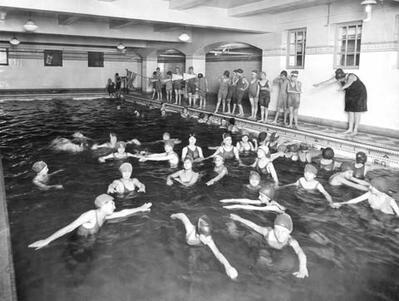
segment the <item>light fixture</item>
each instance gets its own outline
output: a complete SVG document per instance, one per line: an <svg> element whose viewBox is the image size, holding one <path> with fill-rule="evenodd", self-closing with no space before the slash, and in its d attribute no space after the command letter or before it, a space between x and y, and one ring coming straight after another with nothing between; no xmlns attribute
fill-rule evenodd
<svg viewBox="0 0 399 301"><path fill-rule="evenodd" d="M16 46L20 44L20 41L14 36L9 42L11 45Z"/></svg>
<svg viewBox="0 0 399 301"><path fill-rule="evenodd" d="M4 23L7 15L7 12L5 11L0 11L0 22L3 23Z"/></svg>
<svg viewBox="0 0 399 301"><path fill-rule="evenodd" d="M189 35L186 33L181 33L183 34L179 35L178 39L183 42L189 42L191 39L190 35Z"/></svg>
<svg viewBox="0 0 399 301"><path fill-rule="evenodd" d="M38 26L30 19L28 19L28 20L24 25L23 27L25 31L29 32L33 32L37 30L38 28Z"/></svg>
<svg viewBox="0 0 399 301"><path fill-rule="evenodd" d="M125 49L125 45L123 43L119 43L117 46L117 49L121 51Z"/></svg>
<svg viewBox="0 0 399 301"><path fill-rule="evenodd" d="M372 6L373 6L377 4L377 1L375 0L365 0L361 2L361 5L363 5L366 13L366 18L362 21L367 22L371 20Z"/></svg>

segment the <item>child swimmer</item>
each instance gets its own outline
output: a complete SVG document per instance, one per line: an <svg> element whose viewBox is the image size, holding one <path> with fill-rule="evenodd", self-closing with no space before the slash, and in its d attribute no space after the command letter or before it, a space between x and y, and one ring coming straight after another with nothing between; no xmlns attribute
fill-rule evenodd
<svg viewBox="0 0 399 301"><path fill-rule="evenodd" d="M43 161L38 161L33 164L32 169L36 174L36 176L34 177L32 182L41 190L59 189L63 189L63 185L48 185L51 176L52 176L63 171L62 169L56 171L52 173L48 173L49 170L47 164Z"/></svg>

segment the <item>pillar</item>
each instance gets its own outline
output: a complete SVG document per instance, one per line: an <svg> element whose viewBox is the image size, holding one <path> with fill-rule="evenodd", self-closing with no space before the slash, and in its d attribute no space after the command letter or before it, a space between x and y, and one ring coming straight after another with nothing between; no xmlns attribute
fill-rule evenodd
<svg viewBox="0 0 399 301"><path fill-rule="evenodd" d="M186 55L186 59L185 63L186 67L186 73L191 65L194 69L194 71L196 74L201 73L205 76L206 66L205 54L201 55Z"/></svg>

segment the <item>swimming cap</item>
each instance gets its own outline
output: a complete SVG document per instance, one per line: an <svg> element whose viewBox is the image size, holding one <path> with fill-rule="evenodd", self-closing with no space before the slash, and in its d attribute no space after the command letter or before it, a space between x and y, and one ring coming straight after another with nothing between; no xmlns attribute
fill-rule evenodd
<svg viewBox="0 0 399 301"><path fill-rule="evenodd" d="M243 72L243 71L240 67L239 70L238 68L236 72L242 74Z"/></svg>
<svg viewBox="0 0 399 301"><path fill-rule="evenodd" d="M262 187L259 191L259 193L269 198L269 199L273 199L273 198L275 194L275 190L273 185L269 184L266 184L268 185Z"/></svg>
<svg viewBox="0 0 399 301"><path fill-rule="evenodd" d="M318 171L318 170L314 165L310 164L306 164L304 170L305 173L314 173L312 174L317 175Z"/></svg>
<svg viewBox="0 0 399 301"><path fill-rule="evenodd" d="M211 232L211 224L209 219L208 216L204 215L198 219L197 229L198 227L198 233L207 236L209 236Z"/></svg>
<svg viewBox="0 0 399 301"><path fill-rule="evenodd" d="M296 144L291 144L293 145L288 145L288 147L287 147L289 152L298 152L299 148L300 147Z"/></svg>
<svg viewBox="0 0 399 301"><path fill-rule="evenodd" d="M119 168L120 171L123 172L132 172L133 167L132 166L130 163L124 162L126 163L121 164Z"/></svg>
<svg viewBox="0 0 399 301"><path fill-rule="evenodd" d="M356 163L358 163L365 164L367 161L367 156L364 152L360 151L361 152L357 152L356 155Z"/></svg>
<svg viewBox="0 0 399 301"><path fill-rule="evenodd" d="M101 208L102 206L108 202L113 201L114 199L113 197L107 194L102 194L98 196L97 196L94 202L94 203L97 208Z"/></svg>
<svg viewBox="0 0 399 301"><path fill-rule="evenodd" d="M391 189L390 190L389 184L387 179L383 177L379 177L375 178L370 181L370 185L379 191L387 194L389 193Z"/></svg>
<svg viewBox="0 0 399 301"><path fill-rule="evenodd" d="M287 214L285 213L284 213L277 215L277 216L274 221L274 225L276 226L276 225L284 227L290 231L291 233L293 230L293 225L291 217Z"/></svg>
<svg viewBox="0 0 399 301"><path fill-rule="evenodd" d="M225 133L221 136L223 136L223 140L230 137L231 138L233 137L229 134L231 133Z"/></svg>
<svg viewBox="0 0 399 301"><path fill-rule="evenodd" d="M250 171L249 179L250 178L257 178L259 181L261 178L258 172L254 171Z"/></svg>
<svg viewBox="0 0 399 301"><path fill-rule="evenodd" d="M299 146L299 150L303 150L301 151L305 150L309 150L309 145L305 143L301 143Z"/></svg>
<svg viewBox="0 0 399 301"><path fill-rule="evenodd" d="M325 159L333 159L335 155L333 149L329 147L322 149L322 157Z"/></svg>
<svg viewBox="0 0 399 301"><path fill-rule="evenodd" d="M354 170L353 164L349 162L343 162L340 167L341 171L344 172L350 170L354 171L352 170Z"/></svg>
<svg viewBox="0 0 399 301"><path fill-rule="evenodd" d="M219 158L223 160L224 162L224 160L223 156L222 156L218 154L216 156L215 154L213 161L216 161L217 158Z"/></svg>
<svg viewBox="0 0 399 301"><path fill-rule="evenodd" d="M230 124L235 125L235 118L229 118L229 122Z"/></svg>
<svg viewBox="0 0 399 301"><path fill-rule="evenodd" d="M260 132L258 135L258 140L259 142L263 142L267 137L268 134L265 132Z"/></svg>
<svg viewBox="0 0 399 301"><path fill-rule="evenodd" d="M270 136L270 142L272 142L276 141L279 137L280 136L276 133L278 132L273 132Z"/></svg>
<svg viewBox="0 0 399 301"><path fill-rule="evenodd" d="M277 151L280 152L281 152L285 153L287 150L287 146L283 144L281 146L280 144L277 148Z"/></svg>
<svg viewBox="0 0 399 301"><path fill-rule="evenodd" d="M243 131L241 135L241 138L245 136L249 137L249 133L247 131Z"/></svg>
<svg viewBox="0 0 399 301"><path fill-rule="evenodd" d="M44 169L47 165L44 161L38 161L33 164L32 169L34 172L38 173Z"/></svg>
<svg viewBox="0 0 399 301"><path fill-rule="evenodd" d="M126 143L122 141L120 141L116 143L116 149L118 149L122 147L122 148L126 148Z"/></svg>
<svg viewBox="0 0 399 301"><path fill-rule="evenodd" d="M199 116L200 119L202 119L206 116L205 115L204 113L200 113Z"/></svg>

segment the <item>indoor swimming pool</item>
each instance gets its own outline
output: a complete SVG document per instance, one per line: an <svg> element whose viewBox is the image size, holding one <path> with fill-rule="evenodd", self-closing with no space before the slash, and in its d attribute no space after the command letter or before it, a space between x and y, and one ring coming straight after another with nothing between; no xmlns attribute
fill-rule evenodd
<svg viewBox="0 0 399 301"><path fill-rule="evenodd" d="M234 212L223 208L219 200L228 198L257 197L244 189L251 168L239 166L236 162L226 162L229 175L219 183L209 187L204 184L212 175L213 164L210 160L194 165L194 169L203 175L199 183L190 188L166 185L166 176L175 171L166 162L140 162L132 157L128 161L133 164L133 175L146 185L146 192L115 198L116 210L139 206L146 202L152 202L152 212L138 214L118 221L108 222L94 238L81 241L72 234L56 240L47 247L37 251L27 248L30 243L48 236L77 217L83 212L94 208L93 201L96 196L106 192L108 185L120 176L118 169L120 162L110 161L102 164L97 161L98 154L89 150L78 153L55 152L48 147L55 137L70 137L76 130L100 143L108 141L110 132L115 132L120 140L138 138L149 152L162 152L162 144L144 144L161 138L164 131L183 141L174 150L180 155L190 133L197 133L197 144L203 148L205 157L213 153L206 147L220 145L223 129L213 126L199 124L193 119L182 119L178 114L168 113L168 117L161 117L159 110L136 106L144 113L140 118L134 116L135 105L122 103L119 109L114 101L104 99L92 100L55 100L49 101L8 101L0 104L0 146L3 159L18 300L66 300L151 300L236 301L271 300L397 300L399 271L398 219L373 212L366 203L337 210L330 208L322 195L291 187L279 190L276 198L287 210L294 222L294 234L307 256L309 278L297 279L291 274L299 268L296 256L291 249L270 252L273 263L263 260L261 255L269 249L261 236L230 219L229 214ZM212 221L214 242L238 272L238 279L234 282L225 275L224 270L206 247L189 247L185 242L185 233L182 224L170 219L170 214L183 211L194 222L205 213ZM63 190L40 191L32 185L32 163L44 159L51 171L65 169L52 180L65 186ZM303 163L280 158L273 162L282 185L294 182L303 175ZM337 202L348 200L361 194L355 190L330 186L326 176L321 173L318 179ZM275 214L266 212L249 212L235 209L234 213L264 226L272 226ZM372 173L399 179L398 171L378 170ZM242 157L245 164L253 163L254 155ZM240 136L234 136L234 144ZM133 152L129 145L127 151Z"/></svg>

